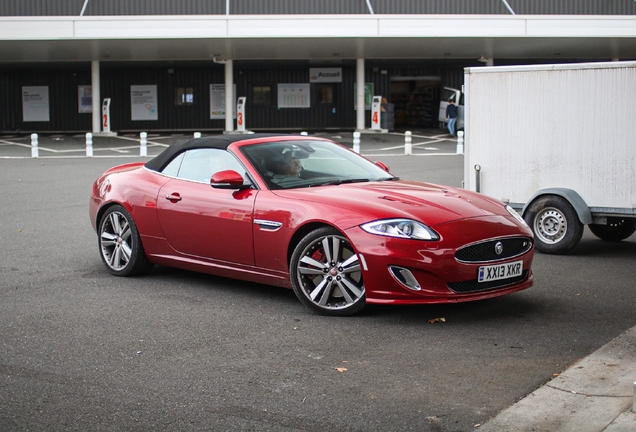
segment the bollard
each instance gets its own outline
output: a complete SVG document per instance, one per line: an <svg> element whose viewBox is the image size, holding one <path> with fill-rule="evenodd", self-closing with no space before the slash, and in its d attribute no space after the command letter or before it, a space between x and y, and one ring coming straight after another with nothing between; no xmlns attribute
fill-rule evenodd
<svg viewBox="0 0 636 432"><path fill-rule="evenodd" d="M141 132L140 135L140 156L147 156L147 133L145 132Z"/></svg>
<svg viewBox="0 0 636 432"><path fill-rule="evenodd" d="M480 192L481 186L480 187L481 177L481 173L480 175L481 170L481 166L478 164L477 163L474 167L476 173L475 174L475 190L476 192Z"/></svg>
<svg viewBox="0 0 636 432"><path fill-rule="evenodd" d="M86 133L86 156L89 157L93 157L93 137L92 133L88 132L90 133Z"/></svg>
<svg viewBox="0 0 636 432"><path fill-rule="evenodd" d="M194 132L194 138L196 139L201 138L202 134L201 136L201 132Z"/></svg>
<svg viewBox="0 0 636 432"><path fill-rule="evenodd" d="M464 152L464 132L462 131L458 131L457 134L458 140L457 138L456 154L463 154Z"/></svg>
<svg viewBox="0 0 636 432"><path fill-rule="evenodd" d="M359 154L360 152L360 136L361 136L360 132L354 132L353 135L353 151Z"/></svg>
<svg viewBox="0 0 636 432"><path fill-rule="evenodd" d="M405 155L412 155L412 132L410 131L406 131L405 134Z"/></svg>
<svg viewBox="0 0 636 432"><path fill-rule="evenodd" d="M34 133L32 134L31 135L31 154L33 158L37 158L39 157L38 140L38 134Z"/></svg>

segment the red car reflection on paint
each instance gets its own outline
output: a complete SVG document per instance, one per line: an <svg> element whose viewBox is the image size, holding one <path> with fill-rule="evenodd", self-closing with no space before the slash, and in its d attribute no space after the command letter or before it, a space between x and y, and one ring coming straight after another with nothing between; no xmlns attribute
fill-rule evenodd
<svg viewBox="0 0 636 432"><path fill-rule="evenodd" d="M515 211L499 201L469 191L425 183L399 180L381 163L375 164L341 145L325 139L303 136L257 134L199 138L172 145L148 163L131 163L109 169L93 184L90 202L90 219L98 235L99 253L106 267L113 275L130 276L147 272L157 264L293 289L303 304L324 315L349 315L361 310L366 304L416 304L461 302L496 297L531 287L533 280L531 267L534 251L533 234Z"/></svg>

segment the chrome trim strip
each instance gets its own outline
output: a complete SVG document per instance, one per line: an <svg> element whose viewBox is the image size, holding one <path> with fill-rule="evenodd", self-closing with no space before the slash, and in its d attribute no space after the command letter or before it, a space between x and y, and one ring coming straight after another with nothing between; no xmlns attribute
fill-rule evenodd
<svg viewBox="0 0 636 432"><path fill-rule="evenodd" d="M362 254L358 254L359 259L362 265L363 270L368 271L368 269L366 261L363 255Z"/></svg>
<svg viewBox="0 0 636 432"><path fill-rule="evenodd" d="M414 291L421 291L421 287L419 283L411 271L403 267L391 265L389 267L389 272L398 283L408 289Z"/></svg>

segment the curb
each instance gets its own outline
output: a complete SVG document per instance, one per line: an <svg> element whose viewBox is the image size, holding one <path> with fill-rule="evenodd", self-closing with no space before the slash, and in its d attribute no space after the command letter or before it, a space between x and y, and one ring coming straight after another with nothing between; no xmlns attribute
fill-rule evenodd
<svg viewBox="0 0 636 432"><path fill-rule="evenodd" d="M500 432L504 431L523 432L611 432L636 431L636 415L631 411L634 399L634 383L636 379L636 327L633 327L596 351L512 406L502 412L479 428L480 432Z"/></svg>

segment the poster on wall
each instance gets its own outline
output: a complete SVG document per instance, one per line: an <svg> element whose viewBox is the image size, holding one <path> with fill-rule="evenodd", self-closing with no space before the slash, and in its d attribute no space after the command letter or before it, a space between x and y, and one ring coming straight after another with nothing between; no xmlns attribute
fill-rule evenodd
<svg viewBox="0 0 636 432"><path fill-rule="evenodd" d="M82 86L78 86L78 113L92 113L92 86L88 85L84 85Z"/></svg>
<svg viewBox="0 0 636 432"><path fill-rule="evenodd" d="M310 83L304 84L278 84L278 108L310 108Z"/></svg>
<svg viewBox="0 0 636 432"><path fill-rule="evenodd" d="M49 90L48 86L22 86L22 93L23 122L46 122L50 121L49 110Z"/></svg>
<svg viewBox="0 0 636 432"><path fill-rule="evenodd" d="M131 120L135 121L154 120L158 120L157 85L131 85Z"/></svg>
<svg viewBox="0 0 636 432"><path fill-rule="evenodd" d="M371 110L372 102L374 94L374 83L365 83L364 99L365 103L365 110ZM354 83L354 110L358 109L357 108L357 83Z"/></svg>
<svg viewBox="0 0 636 432"><path fill-rule="evenodd" d="M226 109L225 102L225 84L210 84L210 119L225 119L225 114ZM234 101L233 118L236 118L236 98L234 97ZM233 93L236 97L236 88L236 84L233 84Z"/></svg>

